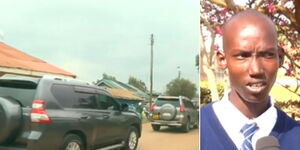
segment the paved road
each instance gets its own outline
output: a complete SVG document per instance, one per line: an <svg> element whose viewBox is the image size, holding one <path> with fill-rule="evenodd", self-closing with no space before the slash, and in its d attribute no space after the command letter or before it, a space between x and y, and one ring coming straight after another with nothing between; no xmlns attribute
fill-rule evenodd
<svg viewBox="0 0 300 150"><path fill-rule="evenodd" d="M176 128L161 127L160 131L153 131L150 123L144 123L143 126L142 133L142 137L140 138L137 150L199 150L199 129L192 129L189 133L185 133Z"/></svg>

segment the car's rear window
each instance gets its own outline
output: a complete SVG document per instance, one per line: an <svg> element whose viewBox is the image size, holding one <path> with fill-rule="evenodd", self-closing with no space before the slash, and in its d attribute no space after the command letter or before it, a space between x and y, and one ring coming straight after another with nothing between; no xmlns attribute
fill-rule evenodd
<svg viewBox="0 0 300 150"><path fill-rule="evenodd" d="M37 86L37 84L31 81L10 80L0 80L0 96L11 97L17 100L25 107L29 106L29 108L32 104L32 101L34 98Z"/></svg>
<svg viewBox="0 0 300 150"><path fill-rule="evenodd" d="M155 103L156 106L162 106L164 104L169 103L167 104L172 104L173 106L178 107L180 106L179 99L173 98L163 99L165 98L158 98Z"/></svg>

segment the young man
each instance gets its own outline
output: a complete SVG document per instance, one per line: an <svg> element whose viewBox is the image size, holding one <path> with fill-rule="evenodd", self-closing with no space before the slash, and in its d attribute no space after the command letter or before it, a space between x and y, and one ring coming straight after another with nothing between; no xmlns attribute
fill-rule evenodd
<svg viewBox="0 0 300 150"><path fill-rule="evenodd" d="M251 150L255 148L257 140L265 136L273 136L277 138L279 142L281 150L300 150L300 124L289 117L283 112L274 106L269 93L276 79L278 68L283 64L283 53L278 49L277 36L275 26L271 20L263 14L254 10L247 10L239 13L232 17L223 27L223 51L217 52L217 58L218 64L221 69L228 69L230 82L230 91L224 94L224 97L219 101L209 104L201 109L201 117L200 144L201 150Z"/></svg>

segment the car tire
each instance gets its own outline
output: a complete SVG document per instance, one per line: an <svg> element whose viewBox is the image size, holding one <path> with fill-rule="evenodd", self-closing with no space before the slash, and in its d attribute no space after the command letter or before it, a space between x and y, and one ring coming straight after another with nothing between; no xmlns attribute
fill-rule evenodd
<svg viewBox="0 0 300 150"><path fill-rule="evenodd" d="M190 127L190 119L187 119L187 122L182 126L182 130L187 133L188 131L189 133Z"/></svg>
<svg viewBox="0 0 300 150"><path fill-rule="evenodd" d="M138 133L138 132L136 128L135 127L131 127L129 130L129 132L127 136L127 138L125 142L125 147L121 150L136 150L138 143L138 138L139 140Z"/></svg>
<svg viewBox="0 0 300 150"><path fill-rule="evenodd" d="M82 140L78 135L73 134L69 134L65 136L64 141L62 145L62 146L61 150L84 150L84 146Z"/></svg>
<svg viewBox="0 0 300 150"><path fill-rule="evenodd" d="M0 128L0 144L5 144L9 143L15 139L18 134L19 130L20 132L22 117L22 113L21 104L16 100L10 97L0 97L0 121L1 119Z"/></svg>
<svg viewBox="0 0 300 150"><path fill-rule="evenodd" d="M151 125L153 130L155 131L159 131L161 126L159 125L155 125L153 124Z"/></svg>
<svg viewBox="0 0 300 150"><path fill-rule="evenodd" d="M167 103L163 105L162 105L160 109L160 119L169 121L170 120L174 119L176 116L176 111L177 113L176 108L174 105Z"/></svg>

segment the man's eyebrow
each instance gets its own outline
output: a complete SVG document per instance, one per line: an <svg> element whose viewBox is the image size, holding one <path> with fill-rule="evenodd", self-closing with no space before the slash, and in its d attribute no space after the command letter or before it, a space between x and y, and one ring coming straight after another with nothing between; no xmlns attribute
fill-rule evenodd
<svg viewBox="0 0 300 150"><path fill-rule="evenodd" d="M260 52L267 52L276 51L277 48L275 47L271 48L269 48L258 51Z"/></svg>
<svg viewBox="0 0 300 150"><path fill-rule="evenodd" d="M232 49L233 53L246 52L251 52L253 50L247 49L233 49L233 51Z"/></svg>
<svg viewBox="0 0 300 150"><path fill-rule="evenodd" d="M232 49L232 50L234 53L239 52L256 52L250 49ZM276 47L272 47L274 48L268 48L261 50L256 51L258 52L265 52L272 51L276 50Z"/></svg>

